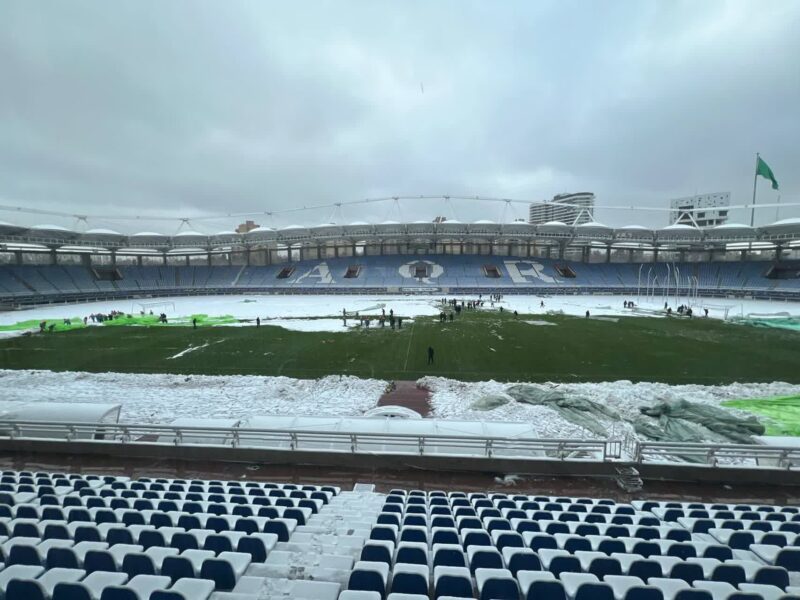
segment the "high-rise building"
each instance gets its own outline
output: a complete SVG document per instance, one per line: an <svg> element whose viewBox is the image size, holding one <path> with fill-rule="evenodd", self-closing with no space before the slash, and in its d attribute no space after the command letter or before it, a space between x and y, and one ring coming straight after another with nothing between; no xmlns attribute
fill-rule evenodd
<svg viewBox="0 0 800 600"><path fill-rule="evenodd" d="M250 219L239 225L236 229L236 233L246 233L261 226Z"/></svg>
<svg viewBox="0 0 800 600"><path fill-rule="evenodd" d="M693 225L692 216L699 228L706 228L724 224L728 221L728 217L730 202L730 192L717 192L670 200L670 224L682 224Z"/></svg>
<svg viewBox="0 0 800 600"><path fill-rule="evenodd" d="M541 224L551 221L559 221L571 225L576 225L592 221L595 198L594 193L586 192L566 193L554 196L552 200L543 203L531 204L529 211L529 224Z"/></svg>

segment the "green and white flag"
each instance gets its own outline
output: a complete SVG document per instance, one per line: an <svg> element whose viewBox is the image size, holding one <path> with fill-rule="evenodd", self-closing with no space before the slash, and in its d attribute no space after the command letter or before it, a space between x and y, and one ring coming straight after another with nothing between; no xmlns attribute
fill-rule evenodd
<svg viewBox="0 0 800 600"><path fill-rule="evenodd" d="M771 184L772 189L777 190L779 189L778 183L771 169L764 160L758 157L757 164L756 175L759 175L771 181L772 185Z"/></svg>

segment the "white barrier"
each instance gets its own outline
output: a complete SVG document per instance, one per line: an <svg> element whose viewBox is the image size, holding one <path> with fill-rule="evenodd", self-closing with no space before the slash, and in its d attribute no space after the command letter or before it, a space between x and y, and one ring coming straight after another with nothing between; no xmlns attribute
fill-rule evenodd
<svg viewBox="0 0 800 600"><path fill-rule="evenodd" d="M262 429L211 427L187 427L166 425L77 423L30 421L0 421L0 439L55 441L77 441L101 444L144 444L223 447L291 451L332 452L365 454L451 456L515 459L540 459L598 461L619 460L621 452L621 443L617 441L519 438L425 434L374 433L331 431L304 431L281 429Z"/></svg>
<svg viewBox="0 0 800 600"><path fill-rule="evenodd" d="M372 455L428 456L530 460L569 460L591 462L617 462L639 464L677 464L719 467L800 469L800 447L786 447L762 445L647 442L638 441L517 438L432 434L325 431L231 427L192 427L145 424L72 423L35 421L0 421L0 440L60 441L90 443L101 445L117 444L256 449L301 452L327 452Z"/></svg>

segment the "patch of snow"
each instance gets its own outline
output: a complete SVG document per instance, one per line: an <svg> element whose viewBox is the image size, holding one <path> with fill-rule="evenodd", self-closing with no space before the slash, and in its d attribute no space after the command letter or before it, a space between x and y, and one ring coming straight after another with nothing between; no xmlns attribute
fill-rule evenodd
<svg viewBox="0 0 800 600"><path fill-rule="evenodd" d="M764 383L737 383L719 386L693 385L679 385L621 380L601 383L529 384L543 388L560 390L568 397L584 397L611 408L628 420L640 415L640 408L651 406L661 401L679 399L719 406L724 400L799 395L800 386L782 382ZM478 411L470 408L473 402L488 395L505 395L508 387L516 384L492 381L478 382L464 382L438 377L425 377L416 382L431 390L430 400L433 418L525 422L533 425L542 437L581 438L594 438L594 434L564 419L555 411L544 406L530 405L513 401L489 411ZM639 439L628 423L610 423L606 437L622 438L627 434ZM744 417L753 413L722 407Z"/></svg>
<svg viewBox="0 0 800 600"><path fill-rule="evenodd" d="M174 355L167 358L166 360L170 360L179 358L197 350L210 346L212 344L209 342L205 342L207 343L201 345L195 346L190 346Z"/></svg>
<svg viewBox="0 0 800 600"><path fill-rule="evenodd" d="M557 324L552 322L539 320L525 320L524 323L530 324L536 326L554 326Z"/></svg>
<svg viewBox="0 0 800 600"><path fill-rule="evenodd" d="M249 320L252 326L256 319L293 319L311 317L339 318L344 310L366 316L379 316L383 307L388 317L390 309L405 319L417 316L437 316L442 308L437 297L424 295L409 296L397 295L265 295L243 294L242 295L165 297L158 300L175 305L163 309L170 318L185 317L195 314L207 314L213 316L231 315L238 319ZM495 304L509 311L516 311L520 314L563 314L584 316L587 309L594 316L663 316L663 299L637 302L637 307L640 311L622 308L623 301L634 297L599 295L540 296L536 295L508 295ZM92 313L105 313L115 310L130 314L138 314L140 307L135 300L109 300L98 302L50 305L0 313L0 325L9 325L25 320L60 319L87 316ZM704 306L710 310L710 318L723 318L726 308L731 316L740 316L750 313L775 314L779 313L800 314L800 302L792 302L740 299L726 299L722 305L712 299L700 298L694 305L698 316ZM476 296L459 296L458 301L476 300ZM481 310L489 310L492 304L488 302ZM669 305L676 304L673 298Z"/></svg>
<svg viewBox="0 0 800 600"><path fill-rule="evenodd" d="M387 386L386 381L348 376L329 376L313 380L259 376L194 376L163 374L136 374L69 372L55 372L44 370L0 370L0 384L3 400L33 402L122 403L121 422L168 423L178 418L225 418L246 419L253 416L275 414L341 416L358 416L375 407Z"/></svg>

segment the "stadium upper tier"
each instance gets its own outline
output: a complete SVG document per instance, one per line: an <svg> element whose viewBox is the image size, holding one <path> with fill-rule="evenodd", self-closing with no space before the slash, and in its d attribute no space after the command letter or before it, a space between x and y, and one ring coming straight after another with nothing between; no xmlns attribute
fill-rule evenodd
<svg viewBox="0 0 800 600"><path fill-rule="evenodd" d="M310 227L293 225L277 229L262 226L243 234L227 231L209 234L186 230L171 235L154 232L124 234L108 229L90 229L80 232L55 225L20 226L0 221L0 247L13 248L23 246L38 245L46 248L79 247L111 250L144 251L222 250L234 247L271 247L320 244L339 241L381 243L404 241L486 241L498 243L516 242L613 245L640 244L655 246L678 244L685 247L723 247L728 243L757 242L785 245L800 239L800 219L785 219L756 229L740 224L725 224L705 230L681 223L655 230L635 225L613 228L594 221L574 226L555 221L533 226L525 222L500 223L489 221L466 223L456 221L434 222L423 221L406 223L390 221L379 223L324 224Z"/></svg>
<svg viewBox="0 0 800 600"><path fill-rule="evenodd" d="M274 293L486 293L490 291L506 293L576 293L675 294L677 287L682 295L749 295L765 298L786 298L800 295L799 265L794 263L734 262L632 263L588 263L540 258L525 258L509 256L396 255L337 258L264 266L146 266L12 265L0 266L0 301L15 303L156 295L208 294L261 292Z"/></svg>

